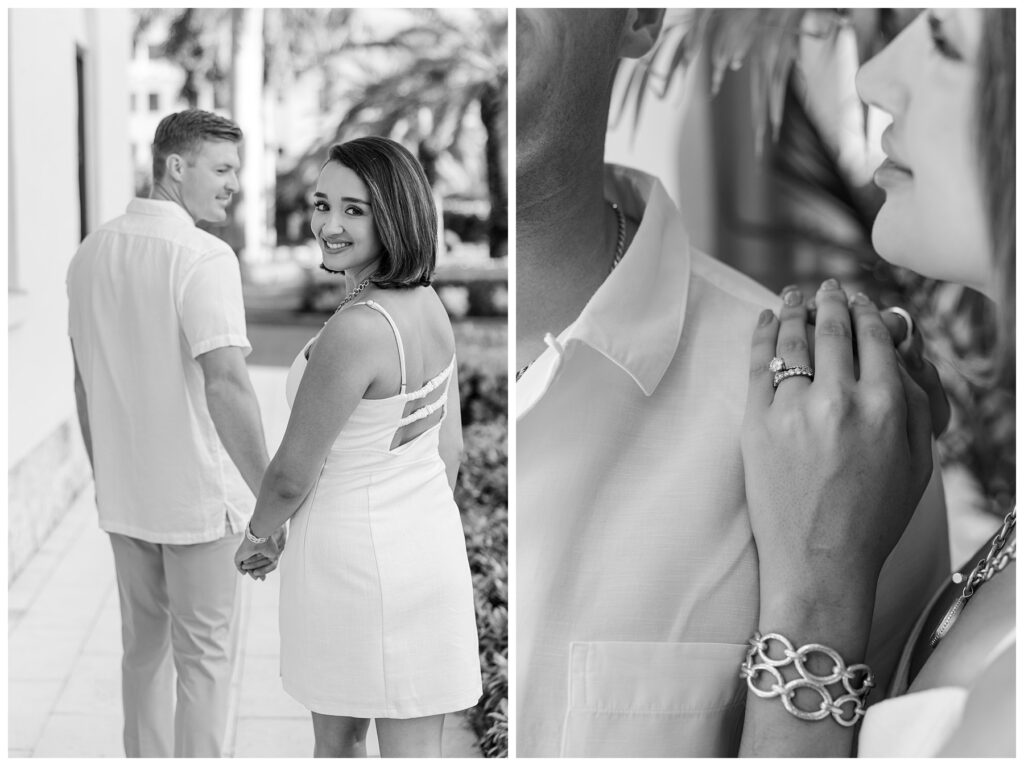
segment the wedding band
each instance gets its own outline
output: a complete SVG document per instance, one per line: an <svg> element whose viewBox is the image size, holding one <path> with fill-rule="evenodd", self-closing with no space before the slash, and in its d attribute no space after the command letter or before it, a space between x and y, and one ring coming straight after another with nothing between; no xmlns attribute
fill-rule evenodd
<svg viewBox="0 0 1024 766"><path fill-rule="evenodd" d="M798 376L806 377L813 380L814 376L814 369L806 366L797 366L795 367L787 368L775 372L773 379L773 389L777 389L780 383L785 379Z"/></svg>
<svg viewBox="0 0 1024 766"><path fill-rule="evenodd" d="M884 309L884 311L890 312L902 318L906 325L907 331L905 338L895 347L901 353L905 353L909 350L915 330L915 324L910 314L904 308L894 306Z"/></svg>

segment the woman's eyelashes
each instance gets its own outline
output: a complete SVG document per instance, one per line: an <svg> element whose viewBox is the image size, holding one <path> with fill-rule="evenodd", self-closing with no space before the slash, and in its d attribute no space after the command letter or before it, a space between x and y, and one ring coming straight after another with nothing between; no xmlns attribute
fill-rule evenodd
<svg viewBox="0 0 1024 766"><path fill-rule="evenodd" d="M951 43L945 33L942 20L937 17L934 13L928 12L927 18L929 26L932 43L937 52L943 57L954 61L958 61L962 60L962 56L955 46Z"/></svg>
<svg viewBox="0 0 1024 766"><path fill-rule="evenodd" d="M362 216L366 214L362 208L353 205L349 205L344 208L344 214L352 216ZM329 212L330 208L326 202L322 200L315 200L312 204L312 210L319 212Z"/></svg>

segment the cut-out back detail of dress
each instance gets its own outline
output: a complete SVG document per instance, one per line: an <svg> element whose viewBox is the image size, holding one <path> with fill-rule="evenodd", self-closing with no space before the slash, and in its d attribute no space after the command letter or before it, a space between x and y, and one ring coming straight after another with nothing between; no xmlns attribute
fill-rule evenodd
<svg viewBox="0 0 1024 766"><path fill-rule="evenodd" d="M394 450L407 444L443 421L447 413L447 398L448 386L455 364L454 353L448 365L439 373L414 392L407 393L407 381L406 360L403 341L398 327L391 315L379 303L369 300L353 305L364 305L378 311L389 323L395 336L399 357L401 382L399 396L406 397L406 404L389 449Z"/></svg>
<svg viewBox="0 0 1024 766"><path fill-rule="evenodd" d="M387 310L376 301L368 300L351 305L350 310L356 306L365 306L378 312L387 320L394 334L399 358L401 383L399 394L381 399L362 399L354 410L332 449L336 450L369 448L384 449L390 452L404 448L425 434L438 430L447 414L448 393L456 362L454 354L446 367L415 391L407 392L406 358L402 336L396 323ZM308 342L292 364L286 384L286 395L290 407L293 403L296 391L307 364L307 355L319 334ZM386 431L386 448L382 443Z"/></svg>

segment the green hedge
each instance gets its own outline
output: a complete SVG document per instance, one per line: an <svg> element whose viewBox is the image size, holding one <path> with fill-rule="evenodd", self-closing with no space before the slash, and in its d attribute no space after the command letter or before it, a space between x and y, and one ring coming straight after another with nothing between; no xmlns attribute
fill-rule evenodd
<svg viewBox="0 0 1024 766"><path fill-rule="evenodd" d="M507 370L505 366L504 337L496 337L491 329L472 343L459 343L459 380L465 453L455 491L456 502L461 510L474 589L483 682L483 695L478 705L468 712L468 717L477 735L482 754L487 757L508 757L508 483Z"/></svg>

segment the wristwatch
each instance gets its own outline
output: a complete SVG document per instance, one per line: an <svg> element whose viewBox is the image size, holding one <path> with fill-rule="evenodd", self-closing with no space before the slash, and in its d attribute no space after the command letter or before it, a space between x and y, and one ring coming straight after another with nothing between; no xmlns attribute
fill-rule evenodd
<svg viewBox="0 0 1024 766"><path fill-rule="evenodd" d="M245 536L249 542L258 545L264 544L270 537L256 537L251 530L251 521L246 525L245 532Z"/></svg>

